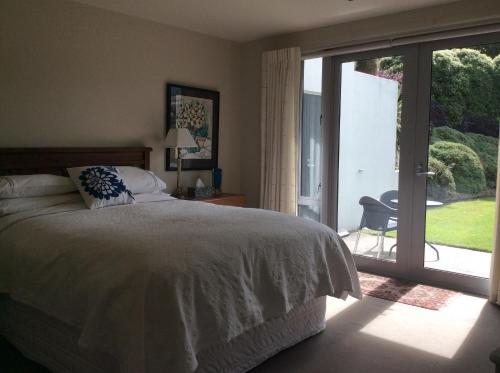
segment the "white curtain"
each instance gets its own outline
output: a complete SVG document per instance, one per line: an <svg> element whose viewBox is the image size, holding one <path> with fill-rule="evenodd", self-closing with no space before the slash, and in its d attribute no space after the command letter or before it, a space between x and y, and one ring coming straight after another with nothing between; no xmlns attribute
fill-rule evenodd
<svg viewBox="0 0 500 373"><path fill-rule="evenodd" d="M261 143L261 196L260 203L261 207L290 214L296 214L297 206L297 163L300 84L301 56L299 48L288 48L263 53L262 66Z"/></svg>
<svg viewBox="0 0 500 373"><path fill-rule="evenodd" d="M491 283L490 294L490 301L494 303L500 304L500 161L499 163L497 175L496 205L495 230L495 234L493 250L491 261L491 272L490 279Z"/></svg>

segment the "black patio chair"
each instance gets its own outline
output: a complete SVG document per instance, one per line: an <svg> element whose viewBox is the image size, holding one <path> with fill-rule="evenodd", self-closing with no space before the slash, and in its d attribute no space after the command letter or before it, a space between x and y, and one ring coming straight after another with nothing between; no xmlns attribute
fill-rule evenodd
<svg viewBox="0 0 500 373"><path fill-rule="evenodd" d="M378 200L368 196L364 196L359 200L359 204L363 206L363 212L353 253L356 253L362 229L365 228L376 231L378 232L377 239L377 243L374 248L378 246L377 258L379 258L383 250L385 235L387 232L397 230L397 219L393 219L392 217L397 217L397 209L392 208Z"/></svg>
<svg viewBox="0 0 500 373"><path fill-rule="evenodd" d="M392 201L398 199L398 190L390 190L381 194L380 199L381 202L390 207L396 209L398 208L398 203Z"/></svg>

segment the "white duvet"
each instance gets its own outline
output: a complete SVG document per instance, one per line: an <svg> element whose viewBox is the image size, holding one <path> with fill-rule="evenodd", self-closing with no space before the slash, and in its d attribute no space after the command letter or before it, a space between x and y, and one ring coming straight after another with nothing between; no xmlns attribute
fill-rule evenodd
<svg viewBox="0 0 500 373"><path fill-rule="evenodd" d="M0 219L0 292L9 293L13 299L36 308L82 330L79 342L82 346L106 352L116 357L123 373L192 372L197 368L196 353L213 344L227 341L251 328L320 296L329 295L344 298L349 294L355 297L361 297L356 269L349 250L333 230L320 224L270 211L211 205L206 203L175 200L150 202L146 200L136 204L89 210L80 202L62 204L40 210L9 215Z"/></svg>

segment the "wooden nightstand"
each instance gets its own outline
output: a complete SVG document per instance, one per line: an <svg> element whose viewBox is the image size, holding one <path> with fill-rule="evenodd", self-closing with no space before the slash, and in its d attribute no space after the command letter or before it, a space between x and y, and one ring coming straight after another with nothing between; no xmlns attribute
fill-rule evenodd
<svg viewBox="0 0 500 373"><path fill-rule="evenodd" d="M239 194L221 193L219 194L215 194L211 197L199 198L187 198L187 200L199 201L211 203L219 205L226 205L240 207L246 207L246 199L245 195Z"/></svg>

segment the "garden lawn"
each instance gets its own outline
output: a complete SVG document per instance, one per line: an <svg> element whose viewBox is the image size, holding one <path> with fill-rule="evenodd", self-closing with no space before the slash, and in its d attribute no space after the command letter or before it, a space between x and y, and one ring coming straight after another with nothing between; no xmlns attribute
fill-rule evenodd
<svg viewBox="0 0 500 373"><path fill-rule="evenodd" d="M472 200L456 202L445 205L441 207L431 208L427 210L426 219L426 240L432 243L468 248L480 251L491 252L493 244L493 229L495 214L495 198L480 198Z"/></svg>

